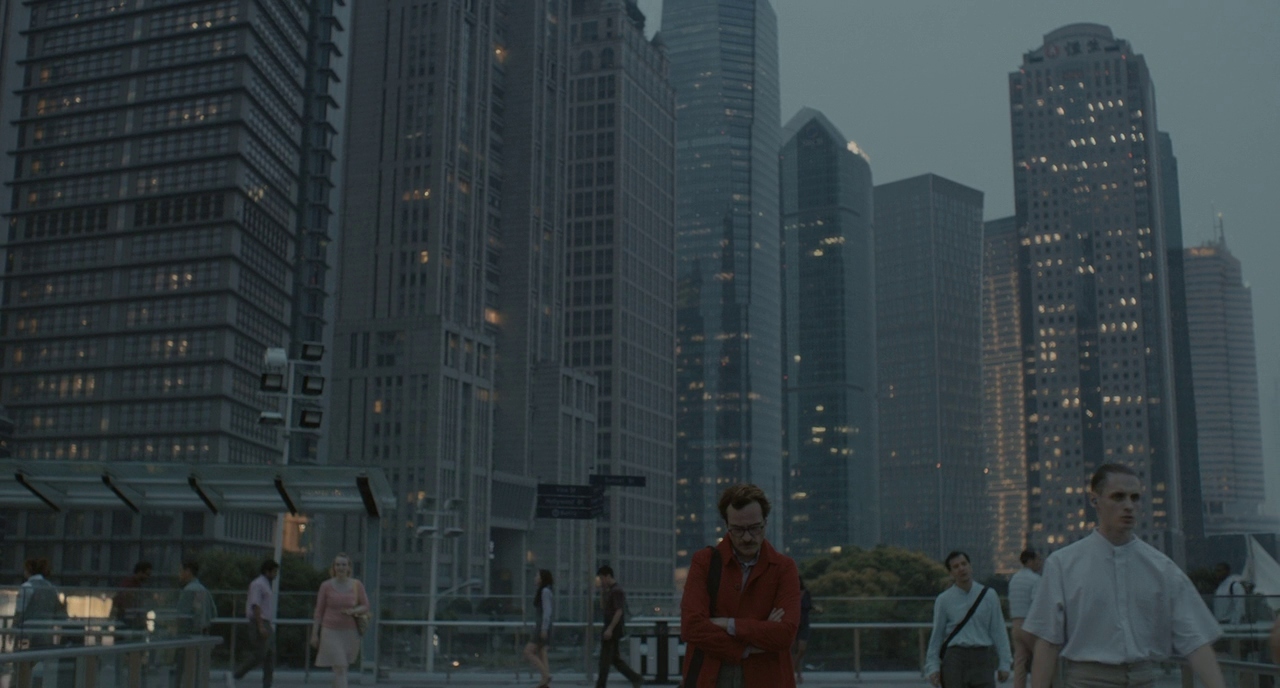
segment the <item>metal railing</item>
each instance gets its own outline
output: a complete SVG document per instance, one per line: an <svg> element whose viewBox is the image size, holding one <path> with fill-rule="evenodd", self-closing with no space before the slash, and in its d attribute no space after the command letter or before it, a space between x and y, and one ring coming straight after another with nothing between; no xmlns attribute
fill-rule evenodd
<svg viewBox="0 0 1280 688"><path fill-rule="evenodd" d="M435 635L429 634L425 613L429 597L423 594L380 594L379 645L376 667L391 671L424 673L432 656L438 673L478 671L525 673L530 669L520 654L532 628L532 613L524 596L444 597L435 621ZM848 672L859 678L867 671L919 672L923 666L931 624L933 597L825 598L815 598L816 605L805 663L814 671ZM81 628L87 644L107 646L138 632L153 644L174 637L177 590L144 590L145 632L122 629L110 616L111 591L100 589L69 589L63 594L81 601L79 607L99 616L71 620ZM600 622L587 618L599 603L565 597L560 600L550 658L558 669L589 673L594 672ZM282 596L277 636L278 668L311 671L315 653L308 643L314 592L285 592ZM670 597L629 595L630 609L637 614L626 621L633 640L622 647L625 658L631 642L639 644L642 660L651 666L656 658L655 623L666 622L677 658L684 650L678 639L678 601ZM213 620L211 635L223 642L211 647L209 665L218 668L233 667L244 646L244 591L214 591L220 616ZM1261 598L1251 595L1246 623L1223 626L1228 638L1251 642L1264 638L1272 620ZM0 618L11 613L12 588L0 588ZM1245 659L1239 651L1230 656Z"/></svg>
<svg viewBox="0 0 1280 688"><path fill-rule="evenodd" d="M0 654L0 666L10 667L12 688L31 688L34 676L41 673L41 685L47 687L103 688L142 685L149 657L173 653L175 662L152 662L153 670L163 669L167 678L169 670L181 667L176 684L181 688L207 688L211 666L211 650L222 641L217 638L197 636L179 639L124 643L115 645L86 645L43 648ZM114 671L106 670L107 664L106 660L114 660Z"/></svg>

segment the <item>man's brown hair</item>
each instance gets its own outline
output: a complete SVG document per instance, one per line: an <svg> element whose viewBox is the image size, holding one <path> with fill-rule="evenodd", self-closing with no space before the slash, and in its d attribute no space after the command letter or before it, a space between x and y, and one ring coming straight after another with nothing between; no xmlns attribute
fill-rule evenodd
<svg viewBox="0 0 1280 688"><path fill-rule="evenodd" d="M763 490L754 484L740 483L727 488L720 497L718 507L723 520L727 521L727 511L730 506L738 510L745 508L752 502L756 502L760 504L763 519L767 519L770 511L770 503Z"/></svg>

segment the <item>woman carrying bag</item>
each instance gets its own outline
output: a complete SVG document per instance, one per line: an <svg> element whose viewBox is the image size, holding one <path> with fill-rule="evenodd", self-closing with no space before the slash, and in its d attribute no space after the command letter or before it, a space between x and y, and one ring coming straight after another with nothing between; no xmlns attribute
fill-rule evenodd
<svg viewBox="0 0 1280 688"><path fill-rule="evenodd" d="M351 577L351 560L345 553L339 553L334 559L331 568L332 577L320 585L317 598L310 642L317 650L315 666L333 668L333 688L348 688L348 668L356 659L359 652L363 627L360 623L367 616L369 604L365 589L361 582Z"/></svg>

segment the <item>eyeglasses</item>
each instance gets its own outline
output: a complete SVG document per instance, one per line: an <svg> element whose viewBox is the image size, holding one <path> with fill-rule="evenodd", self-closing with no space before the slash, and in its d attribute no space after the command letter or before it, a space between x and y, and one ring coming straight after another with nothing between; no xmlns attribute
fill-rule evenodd
<svg viewBox="0 0 1280 688"><path fill-rule="evenodd" d="M763 533L765 526L764 522L748 526L728 526L727 529L730 534L736 537L741 537L748 533L754 537L758 537Z"/></svg>

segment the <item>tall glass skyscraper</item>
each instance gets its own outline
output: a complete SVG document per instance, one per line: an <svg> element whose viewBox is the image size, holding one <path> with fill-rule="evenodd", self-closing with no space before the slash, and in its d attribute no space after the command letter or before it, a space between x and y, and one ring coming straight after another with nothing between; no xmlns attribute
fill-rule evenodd
<svg viewBox="0 0 1280 688"><path fill-rule="evenodd" d="M876 453L876 401L875 256L872 217L873 190L869 159L821 113L805 107L783 128L786 138L781 157L781 188L784 253L784 348L787 479L786 544L792 556L812 556L850 545L871 548L880 542L879 459Z"/></svg>
<svg viewBox="0 0 1280 688"><path fill-rule="evenodd" d="M597 525L597 557L617 569L631 591L668 595L672 586L675 502L675 113L665 50L644 38L645 17L631 0L575 0L572 6L570 186L565 347L567 365L592 371L599 384L598 443L594 467L597 472L644 476L648 482L645 488L609 488L603 518Z"/></svg>
<svg viewBox="0 0 1280 688"><path fill-rule="evenodd" d="M1028 363L1025 381L1031 545L1049 551L1089 535L1094 524L1085 489L1091 472L1101 463L1118 462L1131 466L1143 478L1151 507L1143 511L1136 531L1146 540L1181 561L1184 543L1172 355L1162 176L1153 84L1144 59L1103 25L1074 23L1047 34L1042 46L1024 54L1021 68L1009 75L1017 226L1023 243L1023 348Z"/></svg>
<svg viewBox="0 0 1280 688"><path fill-rule="evenodd" d="M882 540L888 544L919 550L940 558L951 549L967 550L978 573L988 572L990 528L982 438L982 390L981 278L983 243L983 192L931 174L875 186L876 315Z"/></svg>
<svg viewBox="0 0 1280 688"><path fill-rule="evenodd" d="M1009 575L1021 568L1020 553L1026 548L1028 494L1025 438L1020 284L1021 276L1020 264L1021 246L1015 217L1006 217L984 223L982 279L982 326L983 350L982 373L983 406L982 421L983 452L989 467L987 492L992 515L991 545L995 573Z"/></svg>
<svg viewBox="0 0 1280 688"><path fill-rule="evenodd" d="M776 14L768 0L686 0L664 3L661 39L668 46L672 83L677 97L677 470L677 562L686 563L694 550L716 541L724 532L716 505L721 489L740 480L756 483L771 496L778 511L770 521L768 538L781 545L784 510L782 470L780 244L778 168L781 135Z"/></svg>
<svg viewBox="0 0 1280 688"><path fill-rule="evenodd" d="M1200 453L1200 472L1205 511L1205 532L1211 536L1243 533L1274 532L1275 518L1263 518L1262 509L1265 499L1261 426L1251 290L1243 281L1240 261L1229 250L1221 233L1215 241L1185 250L1188 316Z"/></svg>
<svg viewBox="0 0 1280 688"><path fill-rule="evenodd" d="M331 208L327 194L335 175L330 147L341 128L327 96L333 64L346 51L342 3L234 0L164 3L135 0L51 0L10 4L12 28L24 31L24 80L6 83L5 104L19 107L4 281L1 395L16 425L12 448L15 459L272 464L282 460L278 430L258 424L259 413L278 403L258 392L265 348L325 338ZM175 569L182 549L213 541L249 546L270 546L274 517L253 515L147 514L139 518L122 511L103 523L102 514L22 515L17 529L37 553L55 556L63 580L114 579L145 554L160 568ZM299 442L294 461L315 457L315 442Z"/></svg>

